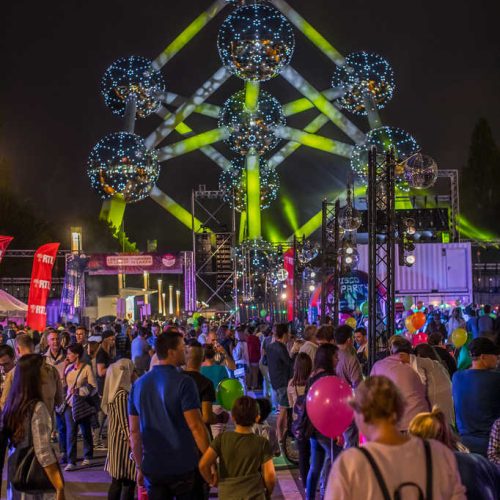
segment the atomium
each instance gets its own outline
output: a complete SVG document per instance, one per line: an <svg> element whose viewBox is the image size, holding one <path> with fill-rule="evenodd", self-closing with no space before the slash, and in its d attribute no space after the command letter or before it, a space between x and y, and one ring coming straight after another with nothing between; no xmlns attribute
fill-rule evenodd
<svg viewBox="0 0 500 500"><path fill-rule="evenodd" d="M148 150L143 139L137 135L125 132L118 132L107 135L94 146L89 156L87 172L92 186L104 200L119 195L128 203L137 202L147 197L158 179L160 170L155 150Z"/></svg>
<svg viewBox="0 0 500 500"><path fill-rule="evenodd" d="M260 239L247 240L243 241L240 245L235 248L235 256L244 272L261 273L265 273L271 268L276 256L276 252L272 244L260 238Z"/></svg>
<svg viewBox="0 0 500 500"><path fill-rule="evenodd" d="M379 154L383 154L394 148L397 164L395 174L397 187L404 190L408 190L408 185L404 177L404 161L417 152L420 148L413 136L399 128L386 126L369 131L366 136L366 141L362 144L356 145L351 156L351 168L361 181L366 182L368 170L368 153L371 147L375 146Z"/></svg>
<svg viewBox="0 0 500 500"><path fill-rule="evenodd" d="M270 5L257 3L249 5L243 5L226 18L219 31L218 38L218 49L222 62L235 75L245 80L256 81L266 81L278 75L284 66L289 64L294 51L295 39L292 27L286 18L276 9Z"/></svg>
<svg viewBox="0 0 500 500"><path fill-rule="evenodd" d="M240 212L246 210L246 191L247 193L245 157L237 157L231 161L232 167L221 172L219 183L220 189L224 191L224 200ZM276 200L279 188L279 178L276 170L268 166L267 162L262 157L260 160L260 188L261 192L260 201L260 208L265 209L269 207L272 202Z"/></svg>
<svg viewBox="0 0 500 500"><path fill-rule="evenodd" d="M367 97L372 99L377 109L383 109L388 102L392 99L395 87L394 73L388 61L375 53L358 52L347 55L344 66L337 66L332 81L332 87L341 88L346 92L338 100L339 105L357 115L367 115L366 109Z"/></svg>
<svg viewBox="0 0 500 500"><path fill-rule="evenodd" d="M436 181L438 174L438 167L434 159L430 156L417 153L406 160L404 164L404 175L410 186L415 189L426 189L432 187Z"/></svg>
<svg viewBox="0 0 500 500"><path fill-rule="evenodd" d="M130 56L119 59L112 63L104 73L101 83L101 91L106 104L114 114L124 117L127 99L135 96L136 102L136 116L143 118L156 111L161 103L157 95L165 90L164 78L159 71L154 68L151 61L141 56Z"/></svg>
<svg viewBox="0 0 500 500"><path fill-rule="evenodd" d="M284 126L286 122L281 105L278 100L264 91L260 92L256 109L251 111L245 107L245 90L241 90L228 99L221 109L219 117L219 127L225 127L229 129L230 135L226 142L232 151L244 156L253 149L257 154L262 155L277 145L279 141L274 132L274 128L278 126Z"/></svg>

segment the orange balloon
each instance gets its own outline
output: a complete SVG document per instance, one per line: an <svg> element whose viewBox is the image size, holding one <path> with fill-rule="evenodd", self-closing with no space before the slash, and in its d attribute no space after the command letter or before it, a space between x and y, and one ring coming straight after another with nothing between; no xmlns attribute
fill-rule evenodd
<svg viewBox="0 0 500 500"><path fill-rule="evenodd" d="M420 312L417 312L411 316L412 320L412 323L416 331L417 330L421 328L425 325L426 321L426 317L424 313Z"/></svg>

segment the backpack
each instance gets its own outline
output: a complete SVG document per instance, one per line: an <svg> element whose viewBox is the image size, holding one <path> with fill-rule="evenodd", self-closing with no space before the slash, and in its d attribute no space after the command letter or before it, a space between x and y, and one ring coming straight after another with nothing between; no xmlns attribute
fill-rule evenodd
<svg viewBox="0 0 500 500"><path fill-rule="evenodd" d="M430 445L427 440L422 440L424 448L426 464L426 490L425 497L420 486L412 482L401 483L394 492L393 496L390 495L387 485L379 468L370 452L365 448L358 448L368 460L381 490L384 500L403 500L403 489L409 487L417 488L419 500L432 500L433 498L432 486L433 482L432 457Z"/></svg>
<svg viewBox="0 0 500 500"><path fill-rule="evenodd" d="M313 432L313 427L307 415L306 404L306 399L307 391L304 395L298 396L292 410L292 418L291 431L295 438L303 440L310 438Z"/></svg>

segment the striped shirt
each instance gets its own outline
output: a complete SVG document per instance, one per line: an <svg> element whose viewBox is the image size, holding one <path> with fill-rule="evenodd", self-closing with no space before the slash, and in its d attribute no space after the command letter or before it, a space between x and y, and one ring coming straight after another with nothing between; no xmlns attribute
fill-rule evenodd
<svg viewBox="0 0 500 500"><path fill-rule="evenodd" d="M120 389L116 394L112 402L108 403L108 452L104 469L109 473L112 478L119 479L127 479L135 481L136 477L136 468L134 463L130 458L131 451L129 439L129 431L127 411L128 401L128 394L124 389Z"/></svg>

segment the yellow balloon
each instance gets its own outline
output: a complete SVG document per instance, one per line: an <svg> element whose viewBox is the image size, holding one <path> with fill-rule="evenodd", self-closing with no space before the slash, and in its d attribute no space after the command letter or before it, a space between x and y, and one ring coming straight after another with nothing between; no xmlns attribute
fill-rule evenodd
<svg viewBox="0 0 500 500"><path fill-rule="evenodd" d="M357 324L356 319L352 317L349 317L345 322L345 324L349 326L354 329L356 328Z"/></svg>
<svg viewBox="0 0 500 500"><path fill-rule="evenodd" d="M458 347L462 347L466 342L468 337L467 334L466 330L462 328L457 328L452 332L451 339L454 346L458 348Z"/></svg>
<svg viewBox="0 0 500 500"><path fill-rule="evenodd" d="M416 329L413 324L413 315L409 316L405 319L405 325L408 332L412 334L416 331Z"/></svg>

